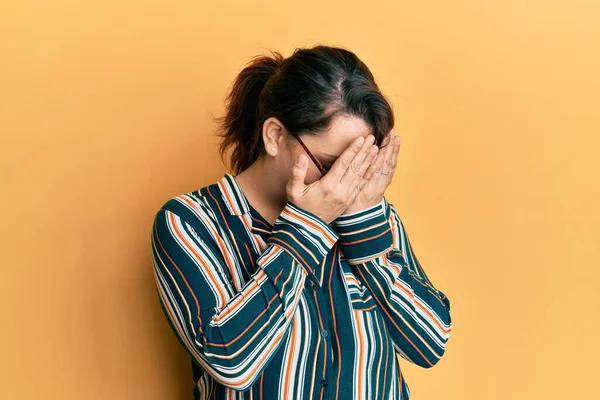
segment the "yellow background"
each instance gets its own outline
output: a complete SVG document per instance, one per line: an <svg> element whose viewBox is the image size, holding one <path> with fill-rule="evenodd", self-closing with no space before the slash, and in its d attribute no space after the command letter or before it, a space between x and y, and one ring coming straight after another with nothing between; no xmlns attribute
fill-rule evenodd
<svg viewBox="0 0 600 400"><path fill-rule="evenodd" d="M150 227L155 210L169 197L216 181L225 171L218 158L213 116L221 115L226 88L251 56L274 48L288 56L295 47L319 43L347 46L366 62L393 103L402 144L398 172L388 196L400 211L418 256L433 282L450 297L454 325L446 355L434 369L426 370L401 362L414 399L597 399L600 313L598 285L600 259L599 166L600 126L600 7L596 1L562 1L269 1L12 1L0 5L0 154L1 176L0 399L191 399L190 365L161 312L154 291L150 253Z"/></svg>

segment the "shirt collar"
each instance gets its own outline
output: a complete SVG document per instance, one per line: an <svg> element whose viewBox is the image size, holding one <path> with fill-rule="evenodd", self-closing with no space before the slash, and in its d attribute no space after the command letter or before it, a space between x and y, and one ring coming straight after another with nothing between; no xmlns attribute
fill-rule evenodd
<svg viewBox="0 0 600 400"><path fill-rule="evenodd" d="M241 189L234 176L228 173L226 173L217 183L224 203L231 215L239 216L250 212L250 208L246 198Z"/></svg>

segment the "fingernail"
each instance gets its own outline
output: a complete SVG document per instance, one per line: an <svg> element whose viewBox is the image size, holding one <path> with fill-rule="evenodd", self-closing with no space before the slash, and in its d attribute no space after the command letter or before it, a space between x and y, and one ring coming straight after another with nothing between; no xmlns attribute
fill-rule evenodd
<svg viewBox="0 0 600 400"><path fill-rule="evenodd" d="M364 142L364 137L360 137L358 140L358 144L362 146L362 145Z"/></svg>
<svg viewBox="0 0 600 400"><path fill-rule="evenodd" d="M302 155L301 154L297 161L297 165L300 166L304 166L304 156Z"/></svg>
<svg viewBox="0 0 600 400"><path fill-rule="evenodd" d="M368 140L370 143L374 143L375 139L374 135L370 135L368 136Z"/></svg>

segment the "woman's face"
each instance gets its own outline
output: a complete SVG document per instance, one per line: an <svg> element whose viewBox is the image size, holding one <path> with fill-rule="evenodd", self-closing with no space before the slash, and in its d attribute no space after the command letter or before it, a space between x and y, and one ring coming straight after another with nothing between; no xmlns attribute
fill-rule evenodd
<svg viewBox="0 0 600 400"><path fill-rule="evenodd" d="M311 154L327 169L331 167L337 159L355 139L361 136L366 137L372 133L372 129L368 126L362 118L348 115L338 115L333 120L328 130L322 134L316 135L301 135L301 139ZM308 168L305 183L309 184L319 180L323 176L320 170L310 158L306 151L293 135L289 134L286 137L287 150L290 154L286 157L289 161L285 167L291 177L291 171L295 162L301 154L305 154L308 159Z"/></svg>

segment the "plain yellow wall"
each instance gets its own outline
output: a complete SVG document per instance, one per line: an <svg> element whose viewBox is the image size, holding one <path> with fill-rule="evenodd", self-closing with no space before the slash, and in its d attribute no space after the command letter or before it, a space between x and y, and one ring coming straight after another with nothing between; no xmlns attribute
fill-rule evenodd
<svg viewBox="0 0 600 400"><path fill-rule="evenodd" d="M251 56L273 49L289 55L295 47L321 43L349 47L366 62L393 103L402 144L398 172L388 196L400 211L416 251L431 279L451 298L454 326L445 357L430 371L401 362L414 399L597 399L600 314L598 285L600 259L599 166L600 128L600 6L591 1L339 1L116 1L12 1L0 5L0 156L2 192L0 306L0 399L191 399L190 365L161 312L154 291L150 253L150 226L155 211L168 197L215 182L225 171L218 158L213 117L221 114L227 87Z"/></svg>

